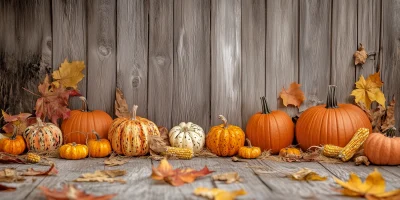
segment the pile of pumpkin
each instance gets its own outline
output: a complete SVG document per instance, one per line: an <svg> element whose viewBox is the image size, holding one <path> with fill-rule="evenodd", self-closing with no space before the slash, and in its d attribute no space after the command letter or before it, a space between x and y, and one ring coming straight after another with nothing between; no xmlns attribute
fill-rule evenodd
<svg viewBox="0 0 400 200"><path fill-rule="evenodd" d="M167 149L165 155L173 154L180 158L191 158L193 154L201 151L206 146L210 151L218 156L231 156L238 155L243 158L257 158L263 150L268 150L273 154L277 154L292 144L295 136L303 152L313 146L325 145L324 151L345 161L350 159L366 140L364 147L366 156L373 164L392 165L400 165L400 157L395 153L400 151L400 138L388 138L379 133L369 134L372 129L370 121L364 112L357 106L350 104L336 104L335 87L330 85L326 105L315 106L308 109L301 115L295 126L290 116L281 110L270 111L266 102L265 98L261 98L262 106L262 112L254 114L249 120L246 129L246 135L240 127L229 124L225 116L219 116L223 123L212 127L206 136L201 127L193 123L181 123L169 130L169 140L172 147ZM87 157L106 157L113 151L120 155L133 156L140 156L149 154L149 142L151 136L160 136L160 131L153 121L135 115L138 106L134 106L130 118L120 117L114 120L103 111L72 110L69 119L63 121L60 129L52 123L44 123L38 118L36 124L27 127L22 136L14 134L11 138L0 139L0 151L16 154L24 153L26 147L31 151L36 152L58 150L61 158L70 159L81 159ZM244 147L246 137L255 146Z"/></svg>

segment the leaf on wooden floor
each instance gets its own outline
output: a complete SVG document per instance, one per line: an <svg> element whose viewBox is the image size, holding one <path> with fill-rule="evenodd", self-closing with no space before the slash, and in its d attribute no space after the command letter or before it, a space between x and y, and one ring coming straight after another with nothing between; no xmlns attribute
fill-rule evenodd
<svg viewBox="0 0 400 200"><path fill-rule="evenodd" d="M204 148L199 152L194 153L195 158L196 157L205 158L218 158L218 156L210 151L208 148Z"/></svg>
<svg viewBox="0 0 400 200"><path fill-rule="evenodd" d="M7 169L0 170L0 182L18 182L23 181L26 179L18 174L16 170L11 168L5 168Z"/></svg>
<svg viewBox="0 0 400 200"><path fill-rule="evenodd" d="M215 181L225 181L225 183L229 184L237 182L242 182L242 179L237 172L229 172L225 173L216 175L213 175L212 178Z"/></svg>
<svg viewBox="0 0 400 200"><path fill-rule="evenodd" d="M385 181L382 176L380 172L376 169L368 175L364 183L362 181L358 176L358 175L354 173L350 173L349 180L346 182L341 180L334 177L335 182L343 187L341 189L336 190L340 192L345 196L360 197L365 197L368 199L400 199L400 189L385 192Z"/></svg>
<svg viewBox="0 0 400 200"><path fill-rule="evenodd" d="M81 71L85 69L85 66L84 61L73 61L70 63L66 58L63 63L62 62L60 68L52 73L52 76L54 80L52 84L54 84L57 88L61 86L61 85L67 88L71 87L69 88L77 89L78 85L79 82L83 79L84 75Z"/></svg>
<svg viewBox="0 0 400 200"><path fill-rule="evenodd" d="M371 104L374 100L375 101L379 104L384 108L385 108L385 102L386 100L384 95L380 88L382 87L383 83L380 78L380 72L379 72L372 74L365 80L363 75L360 76L359 80L355 83L356 87L357 88L352 91L351 95L356 97L355 98L355 102L357 103L361 102L365 105L367 109L371 109Z"/></svg>
<svg viewBox="0 0 400 200"><path fill-rule="evenodd" d="M116 88L116 92L115 107L115 115L118 117L124 117L128 118L130 117L130 113L128 107L128 105L124 96L123 92L118 88Z"/></svg>
<svg viewBox="0 0 400 200"><path fill-rule="evenodd" d="M303 168L301 169L295 173L289 175L289 177L293 179L293 180L306 181L323 181L327 180L327 177L323 177L321 176L317 173L310 169L306 168Z"/></svg>
<svg viewBox="0 0 400 200"><path fill-rule="evenodd" d="M370 164L370 163L367 157L365 156L359 156L355 158L355 165L358 165L356 166L360 165L365 164L363 165L369 166Z"/></svg>
<svg viewBox="0 0 400 200"><path fill-rule="evenodd" d="M128 162L129 160L126 158L121 157L113 153L110 157L105 160L104 159L104 163L105 165L110 167L115 166L119 166L124 164Z"/></svg>
<svg viewBox="0 0 400 200"><path fill-rule="evenodd" d="M117 195L118 194L106 194L108 195L95 196L91 194L87 194L86 192L77 188L73 185L64 185L64 188L60 190L56 189L50 189L44 186L39 186L39 188L46 197L47 199L56 200L103 200L107 200L111 199Z"/></svg>
<svg viewBox="0 0 400 200"><path fill-rule="evenodd" d="M236 156L234 156L230 159L234 162L248 162L244 159L241 159Z"/></svg>
<svg viewBox="0 0 400 200"><path fill-rule="evenodd" d="M7 164L7 163L11 163L26 164L26 162L20 159L18 156L10 154L4 152L0 152L0 163Z"/></svg>
<svg viewBox="0 0 400 200"><path fill-rule="evenodd" d="M125 179L117 178L115 177L123 176L127 173L126 172L125 170L98 170L93 173L85 173L81 175L82 176L74 180L76 182L107 182L112 183L117 182L122 183L126 183Z"/></svg>
<svg viewBox="0 0 400 200"><path fill-rule="evenodd" d="M34 170L33 168L29 168L24 171L21 175L24 176L43 176L54 175L58 174L58 172L55 166L55 164L52 164L48 170L44 171Z"/></svg>
<svg viewBox="0 0 400 200"><path fill-rule="evenodd" d="M360 42L360 45L357 51L353 54L354 60L354 64L357 65L361 65L365 64L365 63L367 59L368 55L363 45Z"/></svg>
<svg viewBox="0 0 400 200"><path fill-rule="evenodd" d="M15 187L5 186L7 185L0 184L0 191L5 192L15 191L17 189Z"/></svg>
<svg viewBox="0 0 400 200"><path fill-rule="evenodd" d="M37 122L35 117L29 117L32 115L29 113L22 113L15 115L10 115L6 113L6 112L2 110L2 114L5 121L8 122L8 123L3 126L2 129L7 133L13 133L15 127L17 130L17 134L20 135L24 132L27 127Z"/></svg>
<svg viewBox="0 0 400 200"><path fill-rule="evenodd" d="M300 88L301 85L295 82L291 83L289 88L287 90L283 87L279 95L282 99L285 106L288 106L289 104L298 107L302 104L305 99L304 93L303 92Z"/></svg>
<svg viewBox="0 0 400 200"><path fill-rule="evenodd" d="M382 123L381 130L382 133L384 133L393 128L394 128L396 122L395 121L395 102L396 104L395 95L394 97L393 95L392 100L387 108L386 113L386 115Z"/></svg>
<svg viewBox="0 0 400 200"><path fill-rule="evenodd" d="M157 168L153 166L152 171L151 178L155 180L162 180L174 186L180 186L186 183L190 183L194 181L195 181L196 178L204 176L209 174L213 172L214 171L210 171L206 165L202 170L198 171L195 170L190 168L182 169L173 169L172 165L168 163L167 159L164 158L164 159L160 161L160 165Z"/></svg>
<svg viewBox="0 0 400 200"><path fill-rule="evenodd" d="M209 188L199 187L194 190L194 194L198 196L201 196L209 199L218 200L233 200L238 196L246 195L248 193L243 189L232 191L228 191L217 188Z"/></svg>

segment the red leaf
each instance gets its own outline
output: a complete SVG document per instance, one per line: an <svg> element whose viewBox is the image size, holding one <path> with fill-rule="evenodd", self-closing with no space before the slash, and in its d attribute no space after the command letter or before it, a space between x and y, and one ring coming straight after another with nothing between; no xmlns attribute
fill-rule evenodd
<svg viewBox="0 0 400 200"><path fill-rule="evenodd" d="M56 169L54 164L52 164L50 168L46 171L42 171L34 170L33 168L29 168L20 175L24 176L41 176L54 175L58 173L57 169Z"/></svg>
<svg viewBox="0 0 400 200"><path fill-rule="evenodd" d="M24 164L27 162L25 162L17 157L17 156L9 154L2 152L0 152L0 163L6 164L9 163L15 163Z"/></svg>
<svg viewBox="0 0 400 200"><path fill-rule="evenodd" d="M4 185L0 184L0 191L4 191L7 192L11 191L15 191L17 189L15 187L11 187Z"/></svg>
<svg viewBox="0 0 400 200"><path fill-rule="evenodd" d="M88 194L84 191L78 189L73 185L64 185L64 187L62 190L52 189L43 186L39 186L39 188L46 197L47 199L52 200L78 200L76 199L83 200L107 200L111 199L117 195L115 194L111 194L100 196L94 196L90 194Z"/></svg>
<svg viewBox="0 0 400 200"><path fill-rule="evenodd" d="M2 109L2 114L4 118L5 122L9 122L3 126L2 129L7 133L12 133L14 132L14 128L17 128L17 133L18 135L22 135L22 134L27 127L37 122L35 117L29 117L32 115L29 113L21 113L17 115L10 115L5 112Z"/></svg>

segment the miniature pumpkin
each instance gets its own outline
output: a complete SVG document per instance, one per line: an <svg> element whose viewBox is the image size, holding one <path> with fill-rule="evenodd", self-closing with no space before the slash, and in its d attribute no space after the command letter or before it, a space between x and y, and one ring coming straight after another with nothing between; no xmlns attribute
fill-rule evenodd
<svg viewBox="0 0 400 200"><path fill-rule="evenodd" d="M320 105L312 107L302 113L296 124L296 138L302 150L306 150L310 147L328 144L343 147L350 142L350 141L359 128L367 128L372 132L372 126L366 114L357 106L350 104L337 104L335 93L336 86L330 85L329 87L326 105Z"/></svg>
<svg viewBox="0 0 400 200"><path fill-rule="evenodd" d="M183 122L179 124L179 125L172 128L169 133L169 139L171 146L176 147L187 148L192 149L194 153L201 151L205 143L205 134L202 128L199 126L191 122L187 123Z"/></svg>
<svg viewBox="0 0 400 200"><path fill-rule="evenodd" d="M63 140L62 133L60 129L55 125L51 123L43 123L40 118L37 118L37 123L30 126L26 128L23 134L23 136L27 144L28 149L31 151L49 151L58 149L62 144Z"/></svg>
<svg viewBox="0 0 400 200"><path fill-rule="evenodd" d="M21 135L17 135L18 131L17 132L17 128L14 128L13 135L12 134L11 138L4 138L0 139L0 151L15 155L19 155L23 153L25 151L26 147L25 141Z"/></svg>
<svg viewBox="0 0 400 200"><path fill-rule="evenodd" d="M93 133L96 137L96 139L89 139L87 144L89 151L90 158L91 157L100 158L108 156L111 152L111 145L108 139L101 139L96 131L93 130Z"/></svg>
<svg viewBox="0 0 400 200"><path fill-rule="evenodd" d="M244 146L245 136L244 132L240 127L232 125L228 125L227 119L223 116L219 114L219 119L223 120L223 124L212 127L207 135L206 140L206 144L210 151L215 154L219 156L232 156L237 154L240 148Z"/></svg>
<svg viewBox="0 0 400 200"><path fill-rule="evenodd" d="M86 158L88 155L88 146L81 144L76 144L75 142L73 143L69 143L61 146L59 150L59 154L61 158L73 160L76 160Z"/></svg>
<svg viewBox="0 0 400 200"><path fill-rule="evenodd" d="M271 154L278 154L281 149L288 146L292 143L294 136L294 124L290 116L286 113L280 110L270 111L267 104L265 97L261 97L262 111L255 114L250 118L247 124L246 129L246 135L253 143L253 145L258 146L263 150L271 150Z"/></svg>
<svg viewBox="0 0 400 200"><path fill-rule="evenodd" d="M380 133L374 133L370 134L368 138L364 144L364 152L370 162L377 165L400 165L400 137L394 137L393 130L388 130L388 137Z"/></svg>
<svg viewBox="0 0 400 200"><path fill-rule="evenodd" d="M282 148L279 152L279 156L286 158L300 158L302 157L301 152L299 149L292 147L284 147L286 148Z"/></svg>
<svg viewBox="0 0 400 200"><path fill-rule="evenodd" d="M86 134L88 139L94 139L97 137L93 134L91 134L92 130L96 130L101 138L107 138L108 131L113 120L105 111L97 110L89 111L85 97L81 97L82 103L82 110L72 110L68 119L64 120L61 126L61 129L64 135L64 139L65 143L75 142L79 144L86 144ZM85 133L85 135L79 133Z"/></svg>
<svg viewBox="0 0 400 200"><path fill-rule="evenodd" d="M140 117L135 115L138 107L139 106L133 105L132 119L126 118L118 118L114 120L109 130L108 137L111 143L112 148L116 153L121 154L128 156L139 156L146 155L149 151L149 135L160 135L158 128L153 122L145 118Z"/></svg>
<svg viewBox="0 0 400 200"><path fill-rule="evenodd" d="M243 158L250 159L256 158L261 155L261 149L258 147L256 147L252 146L251 142L247 137L246 140L248 144L248 146L246 146L240 147L238 155Z"/></svg>

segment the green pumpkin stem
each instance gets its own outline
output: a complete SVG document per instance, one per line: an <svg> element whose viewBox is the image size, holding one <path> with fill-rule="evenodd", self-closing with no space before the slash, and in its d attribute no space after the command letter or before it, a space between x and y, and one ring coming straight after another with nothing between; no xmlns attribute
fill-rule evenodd
<svg viewBox="0 0 400 200"><path fill-rule="evenodd" d="M101 141L99 140L101 139L98 133L94 130L92 130L92 132L95 136L97 141Z"/></svg>
<svg viewBox="0 0 400 200"><path fill-rule="evenodd" d="M81 110L85 112L88 112L89 110L87 100L84 96L80 96L79 99L81 99L82 103L82 105Z"/></svg>
<svg viewBox="0 0 400 200"><path fill-rule="evenodd" d="M138 105L134 105L132 109L132 120L136 120L137 111Z"/></svg>
<svg viewBox="0 0 400 200"><path fill-rule="evenodd" d="M269 114L271 112L268 106L265 96L264 96L259 99L261 99L262 107L262 114Z"/></svg>
<svg viewBox="0 0 400 200"><path fill-rule="evenodd" d="M219 117L218 118L222 120L224 124L224 128L228 128L228 124L227 120L223 115L219 115Z"/></svg>
<svg viewBox="0 0 400 200"><path fill-rule="evenodd" d="M390 128L389 129L385 131L384 135L386 135L388 137L395 137L396 135L396 128L394 127Z"/></svg>
<svg viewBox="0 0 400 200"><path fill-rule="evenodd" d="M338 108L335 92L336 90L336 86L334 85L329 85L328 90L327 100L326 104L326 108Z"/></svg>

